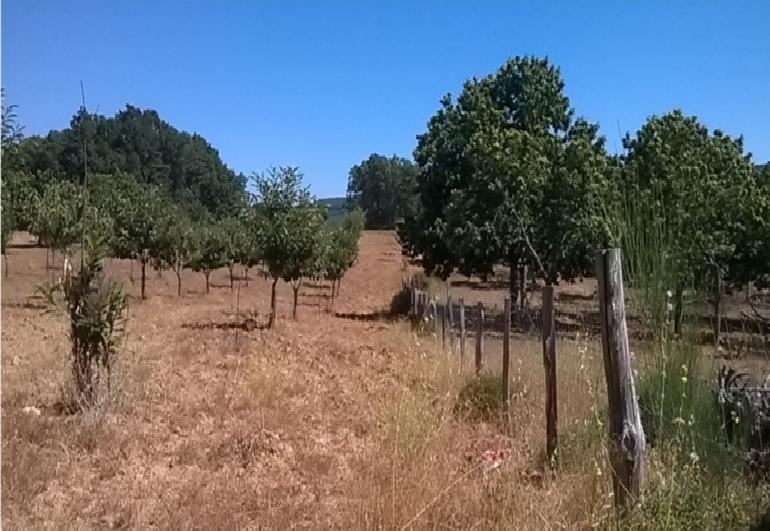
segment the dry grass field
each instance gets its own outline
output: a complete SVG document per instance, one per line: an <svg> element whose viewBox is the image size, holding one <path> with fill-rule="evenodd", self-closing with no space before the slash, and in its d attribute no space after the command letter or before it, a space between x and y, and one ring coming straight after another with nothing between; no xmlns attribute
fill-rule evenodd
<svg viewBox="0 0 770 531"><path fill-rule="evenodd" d="M400 250L391 232L365 232L358 261L344 279L333 312L327 312L326 288L306 286L301 289L299 320L290 320L291 289L280 282L279 317L275 330L263 330L269 303L269 282L256 278L232 293L225 268L212 274L212 293L206 297L203 275L185 271L182 297L177 297L174 273L148 274L148 300L137 300L138 282L129 283L130 265L120 260L108 264L109 274L124 279L132 292L127 337L113 376L117 387L109 401L86 415L65 415L59 409L68 377L68 342L63 317L45 313L33 291L46 278L44 249L17 246L9 250L10 275L2 284L2 523L9 529L583 529L604 523L611 508L611 487L603 448L581 446L580 432L604 429L599 418L604 384L596 341L579 335L559 343L560 431L562 435L562 466L557 474L543 464L543 373L539 341L522 338L514 342L512 421L505 427L494 420L477 420L454 413L458 391L473 377L470 366L460 367L456 353L443 352L435 336L414 333L405 323L382 318L402 278ZM496 371L497 356L489 356L490 371ZM246 317L236 318L235 304ZM490 354L500 347L490 343Z"/></svg>

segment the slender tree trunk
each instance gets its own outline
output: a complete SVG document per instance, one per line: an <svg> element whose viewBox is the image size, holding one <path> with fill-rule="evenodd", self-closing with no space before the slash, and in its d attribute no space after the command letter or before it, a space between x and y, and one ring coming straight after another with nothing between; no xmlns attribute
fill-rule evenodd
<svg viewBox="0 0 770 531"><path fill-rule="evenodd" d="M331 299L330 297L331 303L331 311L333 312L335 296L335 279L332 279L331 288Z"/></svg>
<svg viewBox="0 0 770 531"><path fill-rule="evenodd" d="M211 270L207 269L203 271L205 277L206 285L206 294L208 295L210 292L210 286L209 279Z"/></svg>
<svg viewBox="0 0 770 531"><path fill-rule="evenodd" d="M248 287L249 285L249 267L245 267L245 286Z"/></svg>
<svg viewBox="0 0 770 531"><path fill-rule="evenodd" d="M5 264L5 270L4 274L5 278L8 278L9 271L8 266L8 261L7 254L4 254L3 257Z"/></svg>
<svg viewBox="0 0 770 531"><path fill-rule="evenodd" d="M232 260L228 260L227 266L229 271L230 287L231 291L233 291L234 287L234 280L233 275L234 263Z"/></svg>
<svg viewBox="0 0 770 531"><path fill-rule="evenodd" d="M526 303L526 285L528 268L527 265L523 263L519 265L518 272L519 279L518 292L520 298L518 302L520 310L524 310Z"/></svg>
<svg viewBox="0 0 770 531"><path fill-rule="evenodd" d="M181 279L181 267L179 267L175 269L177 280L178 287L177 292L177 296L181 296L181 286L182 288Z"/></svg>
<svg viewBox="0 0 770 531"><path fill-rule="evenodd" d="M271 290L271 309L268 327L271 328L274 326L276 315L276 286L278 279L277 277L273 279Z"/></svg>
<svg viewBox="0 0 770 531"><path fill-rule="evenodd" d="M133 273L133 260L130 260L130 264L129 279L132 284L133 284L134 280Z"/></svg>
<svg viewBox="0 0 770 531"><path fill-rule="evenodd" d="M50 253L50 249L46 247L46 260L45 264L46 272L50 267L50 262L49 257Z"/></svg>
<svg viewBox="0 0 770 531"><path fill-rule="evenodd" d="M684 286L681 280L676 287L676 291L674 295L675 299L674 306L674 335L676 336L681 335L682 324L683 314L683 292Z"/></svg>
<svg viewBox="0 0 770 531"><path fill-rule="evenodd" d="M297 311L298 295L298 291L301 285L301 279L299 279L296 284L292 283L293 295L293 306L292 315L294 320L297 320Z"/></svg>
<svg viewBox="0 0 770 531"><path fill-rule="evenodd" d="M141 299L143 300L145 299L146 277L146 261L142 259L141 264Z"/></svg>
<svg viewBox="0 0 770 531"><path fill-rule="evenodd" d="M720 344L721 326L721 306L722 284L722 273L721 268L717 265L712 266L714 270L713 303L713 307L714 313L713 317L714 325L713 323L714 343L716 348L719 348Z"/></svg>

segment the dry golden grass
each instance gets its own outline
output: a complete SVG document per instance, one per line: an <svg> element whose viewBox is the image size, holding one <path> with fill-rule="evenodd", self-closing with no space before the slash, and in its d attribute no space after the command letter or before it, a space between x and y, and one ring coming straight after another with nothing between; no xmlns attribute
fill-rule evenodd
<svg viewBox="0 0 770 531"><path fill-rule="evenodd" d="M367 232L362 239L360 259L344 280L334 314L326 312L326 289L313 286L303 288L298 322L290 320L290 288L280 288L278 325L274 330L236 326L235 299L224 270L214 273L212 294L205 297L202 275L185 272L183 297L177 298L174 274L149 273L148 301L136 300L137 286L133 286L128 333L116 370L117 389L108 404L86 415L66 416L56 411L68 376L66 331L61 318L44 314L37 301L28 298L45 278L43 250L14 248L10 250L11 275L2 285L2 516L7 529L288 529L583 529L608 521L610 485L603 448L585 434L603 430L598 417L604 398L598 345L584 337L559 342L559 426L562 444L560 471L550 472L543 459L544 423L542 352L538 341L518 340L512 345L513 398L510 423L472 421L453 412L458 392L472 376L471 366L459 367L458 354L443 352L434 336L416 334L406 324L377 318L400 285L401 255L391 232ZM238 306L258 324L265 322L269 299L268 282L256 278L240 291ZM487 341L486 371L499 373L500 343ZM483 463L484 451L504 451L500 467L489 470ZM129 264L119 261L109 264L109 273L128 280ZM40 408L40 416L23 412L26 405Z"/></svg>

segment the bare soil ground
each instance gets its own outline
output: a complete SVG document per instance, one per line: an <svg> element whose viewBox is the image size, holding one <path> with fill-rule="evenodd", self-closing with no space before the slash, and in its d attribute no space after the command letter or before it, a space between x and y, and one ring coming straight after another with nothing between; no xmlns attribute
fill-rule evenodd
<svg viewBox="0 0 770 531"><path fill-rule="evenodd" d="M302 287L298 321L291 320L291 288L279 282L279 316L275 330L266 330L270 283L258 278L231 292L226 268L212 274L212 293L206 297L203 274L184 272L182 297L177 297L174 273L148 273L148 300L138 301L138 268L123 261L109 262L108 273L125 281L132 294L127 335L114 376L117 388L110 402L84 415L65 415L58 409L68 377L68 341L63 317L47 314L34 288L46 279L45 250L22 245L9 250L10 275L2 282L2 517L7 529L507 529L588 528L607 517L611 484L601 450L577 447L570 442L579 431L602 429L597 414L603 401L600 352L594 340L579 335L559 346L560 429L564 446L560 473L545 472L542 455L544 433L541 350L538 341L522 337L512 348L515 398L510 426L460 417L453 412L459 389L472 377L469 363L460 368L457 354L442 350L436 336L415 334L406 324L383 317L402 278L400 247L390 232L366 232L361 240L359 260L345 278L333 312L326 312L328 287L311 284ZM489 342L488 368L496 372L499 346Z"/></svg>

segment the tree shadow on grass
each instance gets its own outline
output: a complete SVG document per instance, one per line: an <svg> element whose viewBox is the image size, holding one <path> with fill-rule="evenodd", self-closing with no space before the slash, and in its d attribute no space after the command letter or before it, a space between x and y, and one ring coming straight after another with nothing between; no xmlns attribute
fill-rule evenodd
<svg viewBox="0 0 770 531"><path fill-rule="evenodd" d="M218 322L196 323L184 323L181 325L183 329L198 330L233 330L238 329L246 331L262 330L267 329L267 324L258 322L254 319L250 318L246 318L240 322L234 321Z"/></svg>
<svg viewBox="0 0 770 531"><path fill-rule="evenodd" d="M395 318L389 310L378 310L380 311L358 313L358 312L347 313L341 312L334 312L334 318L348 319L358 321L393 321Z"/></svg>

